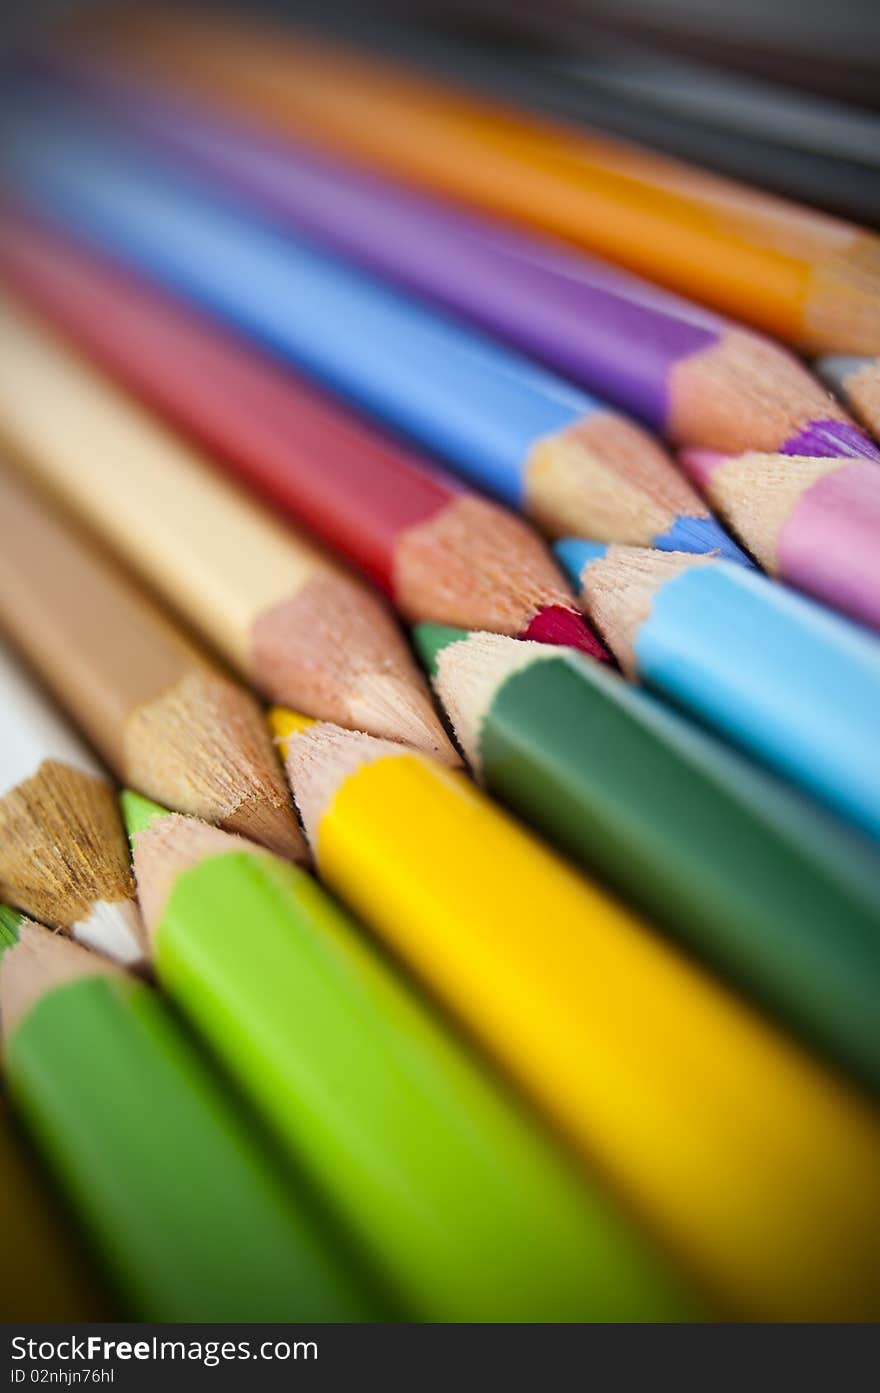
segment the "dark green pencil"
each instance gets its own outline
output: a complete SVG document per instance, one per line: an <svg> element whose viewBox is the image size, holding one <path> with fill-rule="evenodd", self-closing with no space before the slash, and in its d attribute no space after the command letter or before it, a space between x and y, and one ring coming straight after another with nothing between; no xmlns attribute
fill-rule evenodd
<svg viewBox="0 0 880 1393"><path fill-rule="evenodd" d="M11 1099L110 1279L128 1318L152 1321L359 1321L380 1318L385 1308L367 1292L367 1277L351 1270L351 1258L272 1157L158 993L100 956L3 908L0 912L0 987L5 1073Z"/></svg>
<svg viewBox="0 0 880 1393"><path fill-rule="evenodd" d="M671 931L867 1083L880 1089L880 859L842 825L613 673L567 650L431 625L419 625L414 640L477 776L494 792L572 856L600 873Z"/></svg>

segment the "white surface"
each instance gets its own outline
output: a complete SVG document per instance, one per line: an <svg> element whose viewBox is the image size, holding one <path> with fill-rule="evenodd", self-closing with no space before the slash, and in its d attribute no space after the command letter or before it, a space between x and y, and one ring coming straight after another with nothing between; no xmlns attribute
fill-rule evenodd
<svg viewBox="0 0 880 1393"><path fill-rule="evenodd" d="M103 771L84 745L58 714L51 703L6 649L0 646L0 797L34 774L45 759L57 760L84 772L104 777Z"/></svg>

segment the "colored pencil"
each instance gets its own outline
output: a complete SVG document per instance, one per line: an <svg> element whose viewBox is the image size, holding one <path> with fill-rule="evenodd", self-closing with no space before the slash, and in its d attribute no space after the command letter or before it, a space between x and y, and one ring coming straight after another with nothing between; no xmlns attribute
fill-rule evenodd
<svg viewBox="0 0 880 1393"><path fill-rule="evenodd" d="M871 430L875 437L880 437L880 358L857 358L829 355L819 360L817 366L819 373L832 389L839 394L860 420Z"/></svg>
<svg viewBox="0 0 880 1393"><path fill-rule="evenodd" d="M145 949L144 931L134 897L134 885L114 790L100 765L10 654L0 649L0 894L22 910L129 965L143 961Z"/></svg>
<svg viewBox="0 0 880 1393"><path fill-rule="evenodd" d="M0 432L27 469L86 521L249 680L274 701L296 692L305 710L453 757L422 678L385 604L364 584L213 471L205 461L5 297L0 297Z"/></svg>
<svg viewBox="0 0 880 1393"><path fill-rule="evenodd" d="M4 522L0 555L0 624L122 782L172 806L247 835L284 855L302 859L307 854L258 706L252 696L213 665L116 566L9 471L0 470L0 516Z"/></svg>
<svg viewBox="0 0 880 1393"><path fill-rule="evenodd" d="M423 625L416 628L415 641L474 773L487 788L588 868L594 868L611 884L839 1062L880 1091L880 1044L876 1018L880 995L880 896L875 853L853 842L836 824L620 677L570 655L494 635Z"/></svg>
<svg viewBox="0 0 880 1393"><path fill-rule="evenodd" d="M580 1183L520 1110L451 1036L312 877L244 841L193 819L171 816L132 794L122 798L133 841L139 892L149 926L159 981L186 1012L255 1106L415 1318L430 1321L641 1319L687 1319L700 1311L596 1184Z"/></svg>
<svg viewBox="0 0 880 1393"><path fill-rule="evenodd" d="M0 1320L11 1323L28 1321L79 1322L112 1320L116 1313L110 1296L103 1291L80 1242L39 1176L34 1173L33 1159L18 1133L5 1101L0 1097L0 1246L7 1257L7 1268L0 1292Z"/></svg>
<svg viewBox="0 0 880 1393"><path fill-rule="evenodd" d="M246 20L214 19L209 26L195 16L127 9L117 26L107 18L87 35L90 47L104 42L105 49L186 77L187 81L312 142L460 201L543 230L618 262L810 351L867 354L880 352L880 239L857 226L638 147L439 85L405 68Z"/></svg>
<svg viewBox="0 0 880 1393"><path fill-rule="evenodd" d="M101 262L34 222L0 208L0 265L6 280L120 380L208 450L210 455L335 546L385 590L406 618L453 622L537 638L559 635L599 657L603 651L574 607L571 592L542 541L522 519L474 493L350 415L210 323Z"/></svg>
<svg viewBox="0 0 880 1393"><path fill-rule="evenodd" d="M134 1317L154 1321L359 1320L376 1314L348 1262L255 1136L250 1134L235 1107L158 994L81 947L25 920L17 926L17 940L0 956L0 982L5 1072L13 1100Z"/></svg>
<svg viewBox="0 0 880 1393"><path fill-rule="evenodd" d="M75 104L52 106L48 97L40 109L18 107L6 130L4 169L26 207L228 322L278 356L443 459L459 473L511 506L520 508L551 534L638 536L657 545L738 551L658 444L639 427L564 380L485 337L197 188L144 154L136 143L120 143Z"/></svg>
<svg viewBox="0 0 880 1393"><path fill-rule="evenodd" d="M720 560L590 544L572 539L558 544L559 555L581 589L584 604L626 673L666 696L877 837L880 831L880 642L817 605L751 571Z"/></svg>
<svg viewBox="0 0 880 1393"><path fill-rule="evenodd" d="M57 65L48 72L75 92L83 91L115 128L129 128L219 188L249 202L272 219L424 297L478 323L676 441L733 454L750 449L788 454L880 456L878 451L802 363L781 345L605 263L444 206L287 141L226 120L209 106L199 106L115 68L83 62Z"/></svg>
<svg viewBox="0 0 880 1393"><path fill-rule="evenodd" d="M880 631L880 472L875 461L866 459L820 459L806 453L788 458L749 452L735 458L704 450L685 450L680 457L683 465L765 569L868 626Z"/></svg>
<svg viewBox="0 0 880 1393"><path fill-rule="evenodd" d="M733 1313L758 1319L852 1318L879 1309L880 1203L875 1180L880 1156L880 1126L869 1108L622 908L542 847L458 774L400 746L330 726L312 726L291 735L287 718L288 770L318 866L327 884L416 971L555 1120L591 1164L603 1170L649 1225Z"/></svg>

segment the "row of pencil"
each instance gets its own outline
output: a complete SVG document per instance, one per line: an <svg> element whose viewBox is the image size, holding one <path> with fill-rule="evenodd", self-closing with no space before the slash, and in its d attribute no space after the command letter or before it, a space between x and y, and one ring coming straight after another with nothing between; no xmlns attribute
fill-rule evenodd
<svg viewBox="0 0 880 1393"><path fill-rule="evenodd" d="M65 916L74 935L131 963L146 959L287 1157L280 1168L150 987L94 953L4 910L0 988L7 1084L129 1310L150 1319L698 1319L711 1312L780 1319L875 1314L880 1209L875 1187L880 1125L866 1101L601 891L551 855L454 771L411 748L277 710L272 717L320 876L483 1045L584 1159L578 1173L541 1129L306 872L245 838L124 794L142 921L134 906L117 811L105 779L17 668L4 659L4 708L46 752L35 774L13 790L36 830L49 789L55 816L34 836L32 868L40 867L49 835L57 857L79 858L80 891L108 897L88 915L71 895ZM786 896L834 914L841 934L861 931L858 856L847 866L819 826L826 866L797 864L796 815L779 849L744 826L758 853L752 872ZM436 657L489 642L514 649L514 664L492 705L532 706L515 687L537 682L587 704L594 671L587 661L499 637L452 638L429 631ZM848 965L827 940L824 985L833 1008L834 974ZM117 878L89 892L88 879L113 853ZM877 915L876 886L864 875L862 913Z"/></svg>
<svg viewBox="0 0 880 1393"><path fill-rule="evenodd" d="M875 840L880 833L880 610L880 450L796 357L770 340L582 255L439 204L337 161L359 157L460 197L445 175L479 129L421 84L359 72L337 55L268 42L249 28L158 14L111 24L21 61L1 89L0 334L0 625L19 655L0 657L0 897L0 1001L8 1088L128 1311L151 1319L876 1319L880 1269L880 1125L871 1096L880 1084L880 891ZM796 330L770 251L749 261L756 321L817 350L877 352L871 245L839 255ZM400 140L356 138L357 116L383 110L449 124L421 175ZM510 159L498 118L482 134L501 165L468 201L503 200ZM569 858L564 861L467 781L434 697L479 783ZM758 564L815 597L774 584L708 511L705 492ZM386 603L361 576L376 582L408 624L430 688ZM107 766L98 762L33 680L43 683ZM645 425L671 439L698 493ZM268 85L243 74L285 73L284 100Z"/></svg>

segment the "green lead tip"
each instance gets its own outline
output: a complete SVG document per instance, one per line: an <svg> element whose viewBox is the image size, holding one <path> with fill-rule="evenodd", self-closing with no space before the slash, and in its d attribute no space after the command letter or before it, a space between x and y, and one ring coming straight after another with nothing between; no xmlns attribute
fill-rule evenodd
<svg viewBox="0 0 880 1393"><path fill-rule="evenodd" d="M18 911L4 904L0 904L0 957L8 947L18 942L19 936L18 932L19 926L24 916Z"/></svg>
<svg viewBox="0 0 880 1393"><path fill-rule="evenodd" d="M121 792L119 800L124 824L130 841L138 833L147 829L157 818L169 815L169 810L134 792L126 789Z"/></svg>
<svg viewBox="0 0 880 1393"><path fill-rule="evenodd" d="M413 627L413 641L415 649L424 667L432 677L437 674L437 655L452 643L460 641L468 637L468 631L459 628L431 623L420 623Z"/></svg>

